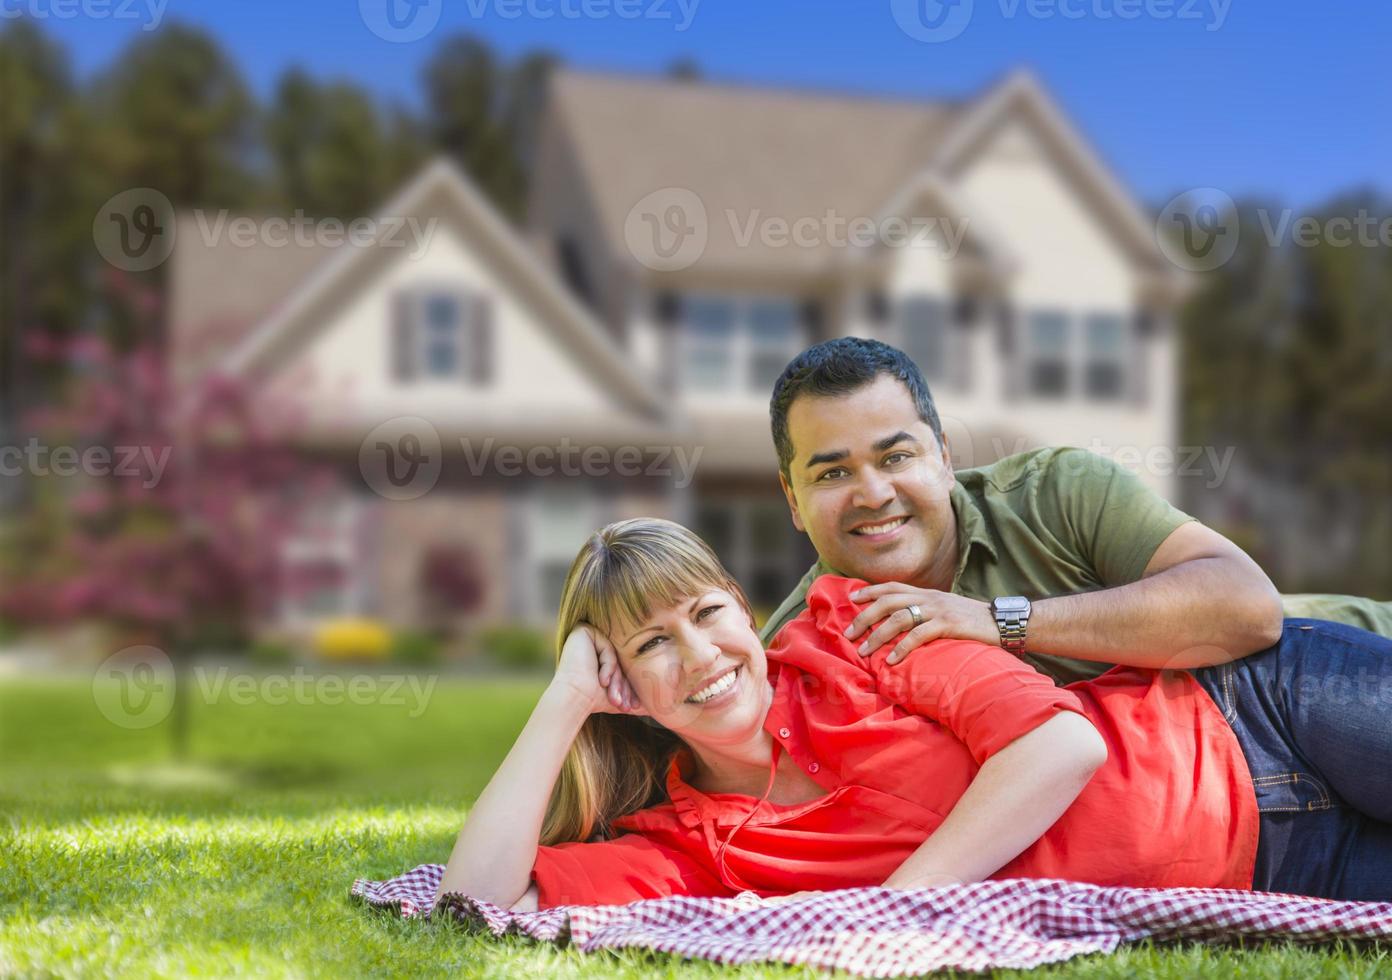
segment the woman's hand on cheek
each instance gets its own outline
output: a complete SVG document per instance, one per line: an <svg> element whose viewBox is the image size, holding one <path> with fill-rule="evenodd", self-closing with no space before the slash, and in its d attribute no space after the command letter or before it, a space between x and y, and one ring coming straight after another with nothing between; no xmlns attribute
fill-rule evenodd
<svg viewBox="0 0 1392 980"><path fill-rule="evenodd" d="M573 629L564 643L553 683L562 683L585 700L590 711L621 714L646 714L619 666L617 652L608 638L588 624L580 624Z"/></svg>

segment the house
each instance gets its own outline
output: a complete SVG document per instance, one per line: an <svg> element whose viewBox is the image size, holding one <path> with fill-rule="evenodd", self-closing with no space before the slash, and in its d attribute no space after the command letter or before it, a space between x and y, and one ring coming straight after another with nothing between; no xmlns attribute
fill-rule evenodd
<svg viewBox="0 0 1392 980"><path fill-rule="evenodd" d="M381 209L372 239L355 244L231 247L181 221L172 274L172 362L184 378L218 365L300 408L285 437L342 465L356 489L323 506L285 561L323 572L324 587L285 600L283 623L303 626L329 615L368 613L406 624L424 615L423 570L443 548L468 551L487 573L477 618L545 623L575 550L592 528L627 515L663 515L692 524L715 546L761 608L781 600L813 557L806 540L793 529L779 491L766 407L772 383L789 359L808 344L841 334L877 337L905 349L921 365L936 395L957 466L974 466L1039 444L1144 451L1175 444L1175 344L1169 320L1181 287L1155 243L1152 223L1031 76L1017 72L966 102L929 104L557 70L535 143L529 212L522 228L510 226L451 164L435 162ZM390 227L432 227L413 250L389 246ZM1160 468L1141 476L1171 496L1173 477Z"/></svg>

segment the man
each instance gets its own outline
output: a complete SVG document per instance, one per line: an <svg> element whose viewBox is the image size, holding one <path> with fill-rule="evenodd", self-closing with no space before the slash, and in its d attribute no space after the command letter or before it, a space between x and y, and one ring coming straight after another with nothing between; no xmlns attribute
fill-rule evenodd
<svg viewBox="0 0 1392 980"><path fill-rule="evenodd" d="M919 370L904 353L876 341L844 337L809 348L790 363L774 387L771 420L782 485L796 527L809 535L820 559L768 621L761 636L765 643L805 607L804 594L817 575L835 573L866 580L865 607L846 632L867 656L901 633L890 662L937 636L968 638L1003 646L1062 684L1100 674L1117 663L1150 668L1183 668L1225 663L1273 645L1281 638L1283 615L1335 619L1392 636L1392 604L1335 596L1282 597L1258 565L1227 539L1174 508L1119 465L1082 449L1051 449L1024 453L955 475L932 397Z"/></svg>

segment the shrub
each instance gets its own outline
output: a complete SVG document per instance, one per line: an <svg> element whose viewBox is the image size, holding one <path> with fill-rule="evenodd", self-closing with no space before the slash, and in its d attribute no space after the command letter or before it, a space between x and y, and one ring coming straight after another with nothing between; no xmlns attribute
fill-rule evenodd
<svg viewBox="0 0 1392 980"><path fill-rule="evenodd" d="M384 661L390 656L392 649L392 636L386 625L378 621L364 618L346 618L328 621L316 631L314 638L314 650L322 659L336 661Z"/></svg>
<svg viewBox="0 0 1392 980"><path fill-rule="evenodd" d="M551 639L544 631L521 625L504 625L490 628L481 633L479 641L484 653L499 664L508 668L534 670L550 667L555 663Z"/></svg>
<svg viewBox="0 0 1392 980"><path fill-rule="evenodd" d="M291 664L295 658L294 649L288 644L280 641L269 639L260 639L253 643L248 650L248 656L251 661L257 664L267 666L282 666Z"/></svg>
<svg viewBox="0 0 1392 980"><path fill-rule="evenodd" d="M438 637L430 633L421 631L403 631L395 637L391 654L393 661L412 666L431 666L439 663L441 643Z"/></svg>

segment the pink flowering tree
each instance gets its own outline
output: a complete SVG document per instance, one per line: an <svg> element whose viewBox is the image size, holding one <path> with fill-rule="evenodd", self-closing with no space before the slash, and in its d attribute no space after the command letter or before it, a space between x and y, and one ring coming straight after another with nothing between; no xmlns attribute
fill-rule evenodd
<svg viewBox="0 0 1392 980"><path fill-rule="evenodd" d="M72 381L62 403L32 413L25 426L34 471L24 519L11 527L0 594L0 615L22 625L51 625L93 619L116 626L126 643L149 643L167 652L183 676L188 654L210 635L239 635L282 591L303 585L284 578L281 558L286 537L295 532L301 511L337 486L337 474L279 438L293 421L287 407L277 411L239 379L209 373L183 388L173 385L163 352L149 345L121 353L95 337L62 342L31 334L27 352L32 359L65 358ZM172 730L176 754L185 751L187 730L187 677L177 675ZM137 284L115 274L112 287L138 314L156 314L158 303Z"/></svg>

